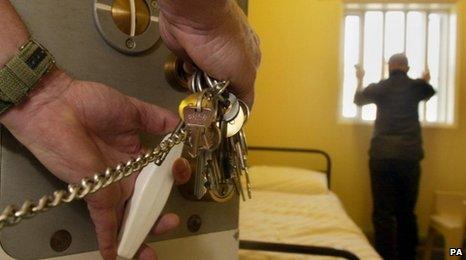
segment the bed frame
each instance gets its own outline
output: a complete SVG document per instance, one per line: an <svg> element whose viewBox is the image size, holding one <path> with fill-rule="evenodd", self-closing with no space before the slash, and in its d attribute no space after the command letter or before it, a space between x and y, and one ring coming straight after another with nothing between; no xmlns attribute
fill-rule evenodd
<svg viewBox="0 0 466 260"><path fill-rule="evenodd" d="M329 247L308 246L300 245L277 243L273 243L257 241L240 240L239 249L286 253L301 254L309 255L330 256L343 258L351 260L359 259L356 255L348 251ZM268 147L259 147L253 146L248 148L251 151L259 151L285 153L300 153L308 155L318 155L324 157L326 164L325 170L320 170L326 174L327 178L327 184L330 191L331 172L332 162L329 154L324 151L316 149L300 149L290 148Z"/></svg>
<svg viewBox="0 0 466 260"><path fill-rule="evenodd" d="M316 149L304 149L290 148L268 147L251 146L247 148L250 151L263 151L267 152L288 153L298 153L310 155L319 155L325 158L326 166L324 170L318 170L326 174L327 178L327 183L329 190L331 186L331 177L332 163L330 155L326 152L322 150Z"/></svg>

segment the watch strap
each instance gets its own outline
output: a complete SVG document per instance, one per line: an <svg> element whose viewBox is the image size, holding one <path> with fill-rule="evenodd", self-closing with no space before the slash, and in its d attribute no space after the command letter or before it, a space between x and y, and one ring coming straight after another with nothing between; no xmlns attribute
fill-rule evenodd
<svg viewBox="0 0 466 260"><path fill-rule="evenodd" d="M33 40L31 40L20 48L20 52L7 63L0 71L0 114L4 112L9 108L20 103L37 84L43 76L49 72L54 66L55 62L53 56L44 48L38 43Z"/></svg>

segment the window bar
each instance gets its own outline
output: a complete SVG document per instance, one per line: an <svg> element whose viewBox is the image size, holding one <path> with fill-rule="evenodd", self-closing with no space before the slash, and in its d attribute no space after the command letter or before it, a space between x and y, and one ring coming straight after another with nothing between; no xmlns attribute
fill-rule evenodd
<svg viewBox="0 0 466 260"><path fill-rule="evenodd" d="M359 27L360 32L359 37L360 35L359 46L360 44L359 49L360 49L359 54L359 65L363 67L361 68L364 68L364 40L365 34L364 36L365 26L365 11L359 13L360 25L360 29ZM357 106L357 116L358 120L361 120L362 118L362 108L359 106Z"/></svg>
<svg viewBox="0 0 466 260"><path fill-rule="evenodd" d="M439 31L440 40L439 38L440 45L439 72L438 71L439 77L437 90L437 121L442 122L444 121L445 107L445 102L447 87L447 74L448 54L448 36L447 31L448 27L448 23L446 23L445 14L446 13L440 12L438 14L440 19L439 24L440 33ZM446 41L442 41L443 38Z"/></svg>
<svg viewBox="0 0 466 260"><path fill-rule="evenodd" d="M447 123L448 105L448 99L449 93L451 89L450 87L451 83L449 79L450 69L449 65L450 61L450 47L451 37L450 32L451 28L450 19L450 15L447 13L443 22L447 24L444 33L446 40L446 45L444 57L445 57L444 63L445 67L444 72L444 80L443 95L441 100L439 100L439 107L441 107L438 120L442 123Z"/></svg>
<svg viewBox="0 0 466 260"><path fill-rule="evenodd" d="M381 63L381 67L382 65L381 72L381 79L382 81L385 77L385 42L386 24L385 26L386 20L386 11L383 11L382 20L382 27L383 31L382 36L382 53L381 58L382 56Z"/></svg>
<svg viewBox="0 0 466 260"><path fill-rule="evenodd" d="M450 86L454 81L449 74L453 71L449 66L451 63L452 57L449 56L453 49L452 42L454 38L451 36L451 32L453 25L450 20L451 11L447 12L443 11L442 14L446 14L446 18L441 16L442 24L440 30L442 42L441 50L443 58L439 65L441 71L439 77L439 86L436 88L443 93L438 93L439 102L437 107L438 111L437 123L448 123L450 119L450 114L452 110L451 106L447 101L454 89ZM433 11L421 8L414 10L409 10L405 8L403 11L405 21L404 28L404 52L406 53L407 49L408 25L408 14L412 11L418 11L423 12L425 21L425 39L424 43L425 51L425 70L430 69L429 57L432 55L429 50L430 46L429 41L431 36L429 31L429 27L431 24L430 16ZM365 15L366 11L362 10L356 13L354 11L353 14L359 16L360 22L360 41L359 45L360 50L359 57L359 64L364 66L364 58L365 54L364 50L365 44L364 40L365 36ZM386 36L386 14L388 10L384 8L379 10L383 12L382 21L383 30L382 37L382 58L381 62L382 70L382 80L385 76L385 65L386 61L385 52L386 46L385 42ZM420 105L420 121L423 123L427 123L428 103L423 101ZM362 109L358 107L357 113L357 117L360 121L362 118ZM445 19L449 20L445 25Z"/></svg>
<svg viewBox="0 0 466 260"><path fill-rule="evenodd" d="M407 54L406 53L407 47L407 37L408 21L407 23L408 15L408 11L404 11L404 27L405 25L404 32L404 46L403 53Z"/></svg>
<svg viewBox="0 0 466 260"><path fill-rule="evenodd" d="M457 44L457 24L456 15L453 10L450 10L448 17L449 30L448 31L449 46L448 53L448 72L447 76L448 80L448 85L446 103L446 114L444 124L453 124L455 117L455 107L456 99L455 101L456 82L455 77L456 79L456 69L455 67L457 62L456 58L456 52L458 47ZM455 29L455 31L452 30Z"/></svg>
<svg viewBox="0 0 466 260"><path fill-rule="evenodd" d="M428 65L429 59L429 53L428 49L429 45L428 40L429 42L429 20L430 12L426 12L425 23L425 28L426 32L425 37L425 71L429 70L429 63ZM427 102L423 101L421 106L422 108L423 113L422 117L421 122L426 122L427 114Z"/></svg>

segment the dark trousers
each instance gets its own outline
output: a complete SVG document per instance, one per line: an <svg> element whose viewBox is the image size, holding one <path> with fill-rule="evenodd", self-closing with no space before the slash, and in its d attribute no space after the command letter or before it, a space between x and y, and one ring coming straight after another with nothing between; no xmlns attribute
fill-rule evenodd
<svg viewBox="0 0 466 260"><path fill-rule="evenodd" d="M373 223L375 231L375 247L379 254L386 260L397 259L408 260L415 259L415 252L418 241L418 230L416 216L414 212L417 199L420 176L420 166L419 161L391 160L383 160L371 158L369 163L371 176L371 181L373 200Z"/></svg>

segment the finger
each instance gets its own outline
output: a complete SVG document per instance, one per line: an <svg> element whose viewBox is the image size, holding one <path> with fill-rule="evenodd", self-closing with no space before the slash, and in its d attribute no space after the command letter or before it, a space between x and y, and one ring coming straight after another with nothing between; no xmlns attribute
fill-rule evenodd
<svg viewBox="0 0 466 260"><path fill-rule="evenodd" d="M126 205L126 200L122 200L118 205L116 208L117 223L118 223L120 227L121 225L124 217Z"/></svg>
<svg viewBox="0 0 466 260"><path fill-rule="evenodd" d="M252 109L254 104L255 95L255 91L253 90L251 90L248 94L244 95L243 94L240 98L248 105L249 109Z"/></svg>
<svg viewBox="0 0 466 260"><path fill-rule="evenodd" d="M189 26L194 26L198 31L211 29L212 24L216 24L220 21L223 21L221 15L224 15L228 1L208 0L184 1L186 0L159 0L158 4L160 12L170 18L170 22L174 19L181 19ZM210 8L218 11L212 12Z"/></svg>
<svg viewBox="0 0 466 260"><path fill-rule="evenodd" d="M179 225L180 221L179 217L175 214L173 213L169 213L164 215L157 221L152 230L153 235L160 235L165 233L175 228Z"/></svg>
<svg viewBox="0 0 466 260"><path fill-rule="evenodd" d="M99 250L104 260L105 259L109 259L114 260L117 255L117 237L118 227L117 206L121 197L121 188L117 185L111 185L97 192L86 197L87 206L92 220L94 224L94 227L97 238ZM100 158L99 163L95 163L94 165L89 165L90 168L97 169L103 168L100 163L104 162L104 158Z"/></svg>
<svg viewBox="0 0 466 260"><path fill-rule="evenodd" d="M178 158L174 163L172 167L172 170L176 185L180 185L185 183L190 179L191 175L191 168L189 163L186 159L182 158Z"/></svg>
<svg viewBox="0 0 466 260"><path fill-rule="evenodd" d="M135 105L138 110L139 114L139 127L141 130L150 134L163 134L167 133L175 128L179 121L178 116L174 113L164 108L153 105L139 100L131 97L131 102Z"/></svg>
<svg viewBox="0 0 466 260"><path fill-rule="evenodd" d="M139 260L156 260L157 258L156 254L154 249L145 244L143 244L138 251L136 255L136 258Z"/></svg>
<svg viewBox="0 0 466 260"><path fill-rule="evenodd" d="M87 200L87 205L91 217L94 224L97 237L97 241L99 245L99 250L104 259L115 259L117 252L117 243L118 219L116 209L114 203L102 203L106 199L102 197L117 197L114 190L119 188L115 186L113 187L108 187L113 190L105 190L94 195Z"/></svg>
<svg viewBox="0 0 466 260"><path fill-rule="evenodd" d="M229 88L237 97L239 99L246 103L251 110L252 108L254 103L255 95L255 91L254 87L248 87L249 85L242 84L242 85L231 82L231 84Z"/></svg>

